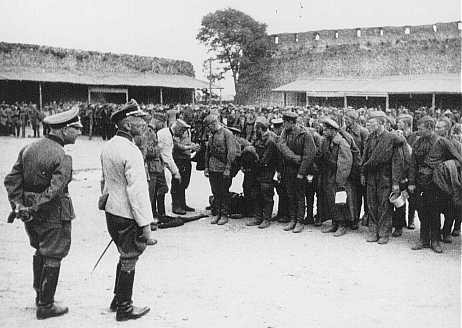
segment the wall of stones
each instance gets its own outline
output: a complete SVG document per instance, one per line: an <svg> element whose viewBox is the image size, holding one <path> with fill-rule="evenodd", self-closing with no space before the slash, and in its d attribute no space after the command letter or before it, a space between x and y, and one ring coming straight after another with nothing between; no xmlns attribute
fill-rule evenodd
<svg viewBox="0 0 462 328"><path fill-rule="evenodd" d="M244 73L242 92L238 97L242 103L271 104L283 104L283 94L271 93L272 89L299 79L318 77L377 77L391 75L402 75L431 73L460 72L461 68L461 35L462 24L458 22L432 24L431 25L392 27L384 27L313 31L295 34L291 33L276 34L271 36L274 48L272 57Z"/></svg>
<svg viewBox="0 0 462 328"><path fill-rule="evenodd" d="M20 44L0 42L0 68L5 69L13 69L17 67L23 68L40 69L47 71L68 71L85 73L86 72L121 72L125 73L144 72L150 72L162 74L178 74L190 76L194 76L194 70L192 64L186 61L168 59L162 58L141 56L122 54L104 53L92 51L87 51L26 44Z"/></svg>

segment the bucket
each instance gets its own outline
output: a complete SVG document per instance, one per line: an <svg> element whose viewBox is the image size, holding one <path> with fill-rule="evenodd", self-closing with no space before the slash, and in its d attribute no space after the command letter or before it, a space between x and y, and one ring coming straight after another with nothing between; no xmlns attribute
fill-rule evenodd
<svg viewBox="0 0 462 328"><path fill-rule="evenodd" d="M347 199L347 195L346 191L337 191L335 195L335 204L338 205L342 205L346 204Z"/></svg>
<svg viewBox="0 0 462 328"><path fill-rule="evenodd" d="M405 204L406 200L409 196L406 191L404 191L400 193L394 193L392 192L389 197L389 201L396 207L394 208L399 208L403 206Z"/></svg>

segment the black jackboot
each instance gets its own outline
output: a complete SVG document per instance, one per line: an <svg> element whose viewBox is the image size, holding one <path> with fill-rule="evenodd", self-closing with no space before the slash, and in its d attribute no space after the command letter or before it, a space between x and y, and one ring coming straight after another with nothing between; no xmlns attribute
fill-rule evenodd
<svg viewBox="0 0 462 328"><path fill-rule="evenodd" d="M37 254L33 256L33 287L36 292L35 305L38 306L39 304L39 299L41 280L42 272L44 263L44 259L42 255Z"/></svg>
<svg viewBox="0 0 462 328"><path fill-rule="evenodd" d="M54 297L56 289L59 276L60 267L54 267L44 266L42 271L41 280L40 290L39 295L39 304L36 313L37 318L39 320L62 315L68 312L68 308L60 306L54 304Z"/></svg>
<svg viewBox="0 0 462 328"><path fill-rule="evenodd" d="M121 266L120 261L117 265L116 272L115 283L113 292L114 294L113 300L111 302L110 307L110 311L112 312L116 312L117 308L117 287L118 285L120 272Z"/></svg>
<svg viewBox="0 0 462 328"><path fill-rule="evenodd" d="M134 280L135 270L129 271L130 272L120 270L120 272L118 284L117 289L117 299L118 303L117 306L116 321L125 321L139 318L145 315L150 311L150 307L139 307L133 306L132 301L132 296L133 286Z"/></svg>

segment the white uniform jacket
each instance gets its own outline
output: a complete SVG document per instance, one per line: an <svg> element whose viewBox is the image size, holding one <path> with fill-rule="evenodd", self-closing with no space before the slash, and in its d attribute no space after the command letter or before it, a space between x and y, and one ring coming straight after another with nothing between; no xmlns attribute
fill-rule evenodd
<svg viewBox="0 0 462 328"><path fill-rule="evenodd" d="M175 162L173 158L173 154L174 142L172 133L170 128L166 127L161 129L157 133L158 141L158 145L162 159L167 167L173 175L178 174L179 171Z"/></svg>
<svg viewBox="0 0 462 328"><path fill-rule="evenodd" d="M119 131L116 136L109 140L104 146L101 154L102 174L102 191L103 195L108 194L105 211L115 215L135 220L139 227L148 225L154 221L149 197L147 177L142 154L138 147L132 141L130 135Z"/></svg>

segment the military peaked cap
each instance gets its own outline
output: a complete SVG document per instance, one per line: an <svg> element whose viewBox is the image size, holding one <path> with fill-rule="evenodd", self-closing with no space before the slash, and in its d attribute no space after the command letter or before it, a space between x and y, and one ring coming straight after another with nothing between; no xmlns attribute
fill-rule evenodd
<svg viewBox="0 0 462 328"><path fill-rule="evenodd" d="M52 128L57 128L55 129L66 127L72 127L81 128L83 127L80 121L79 115L79 110L76 106L75 108L59 113L48 116L43 119L43 122Z"/></svg>
<svg viewBox="0 0 462 328"><path fill-rule="evenodd" d="M132 99L120 109L114 112L111 116L111 121L115 123L116 123L123 119L127 117L133 116L138 117L143 117L147 115L147 113L141 110L137 102L133 99Z"/></svg>

